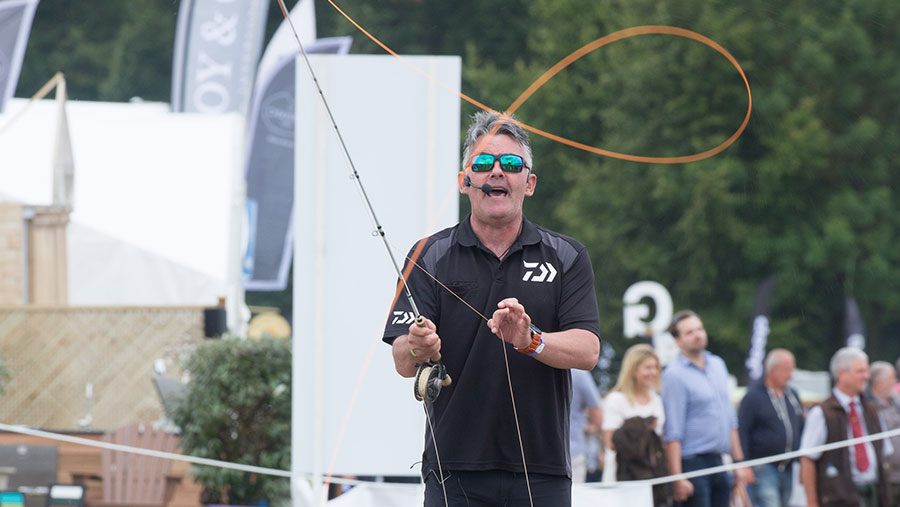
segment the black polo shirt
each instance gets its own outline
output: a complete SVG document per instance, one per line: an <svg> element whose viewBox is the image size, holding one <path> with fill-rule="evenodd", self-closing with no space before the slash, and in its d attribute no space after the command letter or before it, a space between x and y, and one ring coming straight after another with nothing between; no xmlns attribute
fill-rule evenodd
<svg viewBox="0 0 900 507"><path fill-rule="evenodd" d="M484 320L417 267L413 269L407 281L420 313L434 322L442 342L442 360L453 380L431 406L437 443L443 469L524 471L502 351L506 347L527 466L530 472L571 476L568 447L571 385L569 370L553 368L519 353L492 333ZM591 263L586 249L577 241L524 220L521 233L502 262L476 238L468 218L457 225L432 235L416 262L489 319L503 298L517 297L536 326L546 332L583 328L599 336L599 320ZM396 336L408 334L411 308L402 294L390 313L383 338L389 345ZM426 427L422 474L438 470L430 432Z"/></svg>

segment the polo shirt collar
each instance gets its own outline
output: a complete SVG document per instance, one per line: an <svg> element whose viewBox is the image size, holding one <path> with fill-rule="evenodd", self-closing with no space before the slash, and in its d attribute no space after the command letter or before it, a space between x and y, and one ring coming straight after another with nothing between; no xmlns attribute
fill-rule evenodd
<svg viewBox="0 0 900 507"><path fill-rule="evenodd" d="M516 250L519 245L531 245L540 243L541 239L540 233L536 225L531 222L523 215L523 224L521 232L514 242L510 252ZM471 226L471 212L460 224L457 236L457 241L461 246L472 247L482 244L475 234Z"/></svg>

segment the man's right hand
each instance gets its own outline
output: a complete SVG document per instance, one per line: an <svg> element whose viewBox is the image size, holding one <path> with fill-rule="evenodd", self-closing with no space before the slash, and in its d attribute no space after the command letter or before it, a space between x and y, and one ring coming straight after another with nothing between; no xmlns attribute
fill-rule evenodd
<svg viewBox="0 0 900 507"><path fill-rule="evenodd" d="M424 363L437 355L441 348L441 341L436 331L436 327L433 322L426 318L423 326L414 322L409 328L408 343L410 351L410 355L416 358L415 363Z"/></svg>
<svg viewBox="0 0 900 507"><path fill-rule="evenodd" d="M685 501L689 497L693 495L694 490L694 486L689 480L685 479L680 479L673 484L673 497L675 501L681 502Z"/></svg>

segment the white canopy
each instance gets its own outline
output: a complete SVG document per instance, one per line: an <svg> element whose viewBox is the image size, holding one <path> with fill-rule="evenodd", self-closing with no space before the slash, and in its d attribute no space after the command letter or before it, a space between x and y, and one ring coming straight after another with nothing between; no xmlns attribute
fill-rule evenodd
<svg viewBox="0 0 900 507"><path fill-rule="evenodd" d="M242 299L238 275L239 227L242 214L243 182L239 172L242 149L243 120L236 114L201 115L169 112L167 103L105 103L68 101L67 110L75 170L73 210L68 231L69 303L75 305L214 305L218 296ZM31 205L51 205L53 194L53 156L55 148L56 104L51 100L37 101L0 136L0 199ZM27 100L14 99L0 119L0 128L27 104Z"/></svg>

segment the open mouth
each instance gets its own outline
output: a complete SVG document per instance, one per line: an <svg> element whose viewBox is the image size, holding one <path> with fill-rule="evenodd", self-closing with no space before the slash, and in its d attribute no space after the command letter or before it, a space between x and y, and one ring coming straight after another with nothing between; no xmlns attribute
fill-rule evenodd
<svg viewBox="0 0 900 507"><path fill-rule="evenodd" d="M491 196L499 197L508 195L508 191L506 189L497 187L493 187L490 193Z"/></svg>

